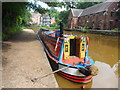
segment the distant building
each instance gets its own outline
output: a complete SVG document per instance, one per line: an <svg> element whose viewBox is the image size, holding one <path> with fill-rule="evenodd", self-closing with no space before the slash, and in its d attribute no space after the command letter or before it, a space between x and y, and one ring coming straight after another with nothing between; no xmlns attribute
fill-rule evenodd
<svg viewBox="0 0 120 90"><path fill-rule="evenodd" d="M41 14L40 21L40 25L50 26L51 22L51 18L47 13L42 15Z"/></svg>
<svg viewBox="0 0 120 90"><path fill-rule="evenodd" d="M107 29L109 30L114 29L118 29L120 26L120 2L105 2L98 4L88 8L84 9L80 10L82 9L71 9L71 11L68 18L68 27L71 28L79 26L84 26L86 25L91 28L98 29Z"/></svg>
<svg viewBox="0 0 120 90"><path fill-rule="evenodd" d="M52 24L56 22L55 19L56 18L51 18L51 24Z"/></svg>
<svg viewBox="0 0 120 90"><path fill-rule="evenodd" d="M32 14L31 18L32 22L31 20L30 24L35 24L39 25L40 23L40 18L41 14L39 13L30 13Z"/></svg>

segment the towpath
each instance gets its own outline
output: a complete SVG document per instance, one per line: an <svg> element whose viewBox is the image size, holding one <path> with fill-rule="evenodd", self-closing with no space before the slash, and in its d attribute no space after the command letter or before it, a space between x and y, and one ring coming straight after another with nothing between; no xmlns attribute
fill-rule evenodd
<svg viewBox="0 0 120 90"><path fill-rule="evenodd" d="M31 79L37 77L42 76L46 74L51 72L52 70L50 66L46 56L43 48L39 41L37 39L36 35L32 29L24 29L24 30L14 36L8 41L3 42L3 51L2 60L3 67L2 65L3 70L2 77L2 88L57 88L58 86L58 85L54 76L55 75L51 75L42 79L34 84L31 81Z"/></svg>

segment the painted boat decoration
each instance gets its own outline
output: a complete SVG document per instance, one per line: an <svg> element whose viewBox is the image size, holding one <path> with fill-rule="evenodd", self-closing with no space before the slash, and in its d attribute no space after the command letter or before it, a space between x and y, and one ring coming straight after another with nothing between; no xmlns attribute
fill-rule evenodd
<svg viewBox="0 0 120 90"><path fill-rule="evenodd" d="M87 83L93 80L92 79L92 78L95 73L93 71L97 72L98 71L92 70L94 71L90 70L91 68L89 67L93 66L94 62L88 55L88 46L89 38L84 36L79 37L76 35L64 35L62 30L62 32L59 30L52 31L45 29L41 28L38 32L38 37L42 44L49 58L51 58L52 61L55 62L54 64L58 65L57 69L62 69L60 68L69 67L58 72L58 74L66 79L67 79L74 82L79 83Z"/></svg>

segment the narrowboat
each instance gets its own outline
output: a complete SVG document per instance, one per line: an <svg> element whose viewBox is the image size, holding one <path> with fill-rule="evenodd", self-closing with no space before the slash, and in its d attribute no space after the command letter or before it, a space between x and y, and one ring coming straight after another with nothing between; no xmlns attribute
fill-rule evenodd
<svg viewBox="0 0 120 90"><path fill-rule="evenodd" d="M93 73L90 67L94 65L94 63L93 59L90 58L88 54L88 48L89 38L85 36L69 35L63 34L63 30L62 29L53 31L51 31L47 29L41 28L38 32L38 34L37 35L44 48L46 53L50 59L54 62L56 62L53 64L57 64L57 69L61 69L58 73L58 74L66 79L67 79L73 82L80 83L87 83L92 81ZM66 69L62 69L63 68L65 68ZM68 67L66 68L64 67Z"/></svg>

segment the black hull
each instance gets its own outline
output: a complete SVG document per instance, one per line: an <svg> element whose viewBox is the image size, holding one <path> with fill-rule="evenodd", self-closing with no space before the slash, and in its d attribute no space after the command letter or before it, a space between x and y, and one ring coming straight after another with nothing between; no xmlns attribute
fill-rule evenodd
<svg viewBox="0 0 120 90"><path fill-rule="evenodd" d="M59 67L58 63L57 63L49 57L47 53L46 54L48 59L51 67L53 71L60 69L59 68Z"/></svg>

